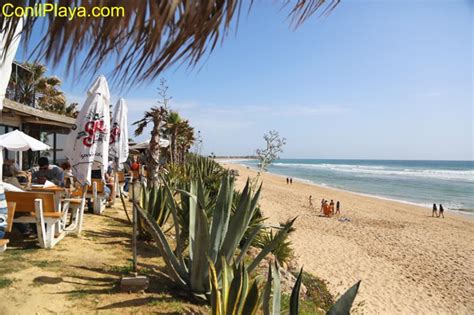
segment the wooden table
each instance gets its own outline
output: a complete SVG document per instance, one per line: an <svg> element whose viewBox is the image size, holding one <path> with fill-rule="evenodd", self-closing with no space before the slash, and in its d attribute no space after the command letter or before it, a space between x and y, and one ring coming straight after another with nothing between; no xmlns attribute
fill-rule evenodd
<svg viewBox="0 0 474 315"><path fill-rule="evenodd" d="M67 189L59 186L43 187L36 186L32 186L30 189L31 191L48 192L53 192L55 195L55 211L60 212L62 211L61 206L61 204L62 194L67 192Z"/></svg>

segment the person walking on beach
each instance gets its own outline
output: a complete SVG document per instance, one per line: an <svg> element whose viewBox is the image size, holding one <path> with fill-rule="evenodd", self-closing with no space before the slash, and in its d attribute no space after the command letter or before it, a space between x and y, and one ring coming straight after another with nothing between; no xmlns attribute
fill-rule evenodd
<svg viewBox="0 0 474 315"><path fill-rule="evenodd" d="M289 178L287 176L286 180L287 186L289 183Z"/></svg>
<svg viewBox="0 0 474 315"><path fill-rule="evenodd" d="M434 202L432 212L432 217L438 216L438 213L436 204Z"/></svg>
<svg viewBox="0 0 474 315"><path fill-rule="evenodd" d="M313 206L312 199L312 195L310 195L309 198L309 207L312 208Z"/></svg>
<svg viewBox="0 0 474 315"><path fill-rule="evenodd" d="M439 212L438 217L442 216L443 219L444 217L444 209L442 205L443 204L439 204Z"/></svg>
<svg viewBox="0 0 474 315"><path fill-rule="evenodd" d="M328 204L327 200L325 200L323 206L323 212L325 216L330 217L331 215L330 205Z"/></svg>
<svg viewBox="0 0 474 315"><path fill-rule="evenodd" d="M340 203L338 200L336 203L336 214L340 214Z"/></svg>
<svg viewBox="0 0 474 315"><path fill-rule="evenodd" d="M291 177L289 180L290 180L290 184L292 184L293 181Z"/></svg>

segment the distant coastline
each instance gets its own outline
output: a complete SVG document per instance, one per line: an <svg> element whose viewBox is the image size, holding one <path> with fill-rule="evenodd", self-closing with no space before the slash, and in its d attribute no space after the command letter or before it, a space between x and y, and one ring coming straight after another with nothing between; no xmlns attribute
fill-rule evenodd
<svg viewBox="0 0 474 315"><path fill-rule="evenodd" d="M257 160L257 158L258 157L249 155L247 156L215 156L214 159L219 161L220 160Z"/></svg>
<svg viewBox="0 0 474 315"><path fill-rule="evenodd" d="M451 211L472 217L474 213L474 209L469 192L474 184L473 179L474 169L468 160L466 168L460 169L460 162L431 161L427 164L422 161L417 161L413 163L409 161L390 161L387 165L381 160L363 160L279 160L267 170L272 174L284 177L292 177L301 181L322 187L340 190L381 199L394 201L430 208L434 202L442 204ZM256 163L252 160L236 159L218 161L224 164L236 164L256 169ZM354 163L346 163L350 161Z"/></svg>

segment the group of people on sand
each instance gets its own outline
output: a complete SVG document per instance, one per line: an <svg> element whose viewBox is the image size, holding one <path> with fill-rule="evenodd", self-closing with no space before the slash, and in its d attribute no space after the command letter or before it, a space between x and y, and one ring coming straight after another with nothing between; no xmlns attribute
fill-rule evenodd
<svg viewBox="0 0 474 315"><path fill-rule="evenodd" d="M329 203L328 200L327 200L323 198L321 201L321 207L320 212L321 212L326 216L330 217L336 214L340 214L340 210L341 206L340 201L335 202L331 199ZM313 206L313 199L311 194L309 197L309 207L312 208Z"/></svg>
<svg viewBox="0 0 474 315"><path fill-rule="evenodd" d="M435 216L439 218L440 217L444 218L444 209L442 205L443 204L439 204L439 213L438 210L437 206L434 202L433 204L432 217L436 217Z"/></svg>
<svg viewBox="0 0 474 315"><path fill-rule="evenodd" d="M286 183L288 184L292 184L293 183L293 179L289 177L286 178Z"/></svg>
<svg viewBox="0 0 474 315"><path fill-rule="evenodd" d="M336 214L340 214L340 202L338 201L337 200L336 205L332 199L331 199L329 203L327 202L329 201L323 198L321 202L321 210L320 210L325 216L330 217Z"/></svg>

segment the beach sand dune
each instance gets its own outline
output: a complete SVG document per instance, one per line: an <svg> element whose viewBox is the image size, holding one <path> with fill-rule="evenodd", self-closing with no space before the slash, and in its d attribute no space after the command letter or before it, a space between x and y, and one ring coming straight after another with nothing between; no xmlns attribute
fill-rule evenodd
<svg viewBox="0 0 474 315"><path fill-rule="evenodd" d="M289 218L297 216L296 229L291 239L299 262L306 270L328 281L330 290L338 296L358 280L362 280L361 289L355 304L360 303L354 313L375 314L474 314L474 219L447 212L444 219L431 217L431 210L412 205L365 196L295 181L292 185L287 185L283 177L266 173L261 176L264 184L260 203L264 213L271 223L282 222ZM332 218L320 217L320 202L322 198L342 202L341 215ZM248 176L254 177L256 172L245 167L236 165L225 165L239 171L237 186L242 188ZM308 208L308 195L313 195L314 208ZM347 222L338 221L339 218L349 218Z"/></svg>

